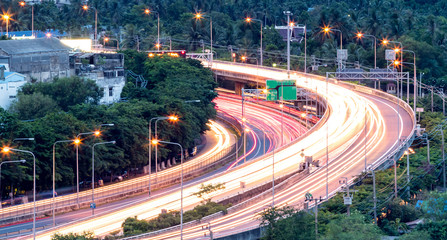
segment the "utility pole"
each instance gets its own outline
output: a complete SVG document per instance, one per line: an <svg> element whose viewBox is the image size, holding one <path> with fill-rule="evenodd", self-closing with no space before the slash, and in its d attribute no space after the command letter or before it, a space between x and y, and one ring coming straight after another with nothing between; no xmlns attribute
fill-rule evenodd
<svg viewBox="0 0 447 240"><path fill-rule="evenodd" d="M289 79L290 77L290 16L293 15L290 11L285 11L283 12L286 16L287 14L287 73Z"/></svg>
<svg viewBox="0 0 447 240"><path fill-rule="evenodd" d="M407 152L407 187L409 200L411 198L410 187L409 182L410 184L410 170L409 159L409 155L410 153L408 149Z"/></svg>
<svg viewBox="0 0 447 240"><path fill-rule="evenodd" d="M374 223L377 224L377 206L376 208L377 203L376 192L376 187L375 172L373 168L371 167L372 174L373 180L373 198L374 208L373 206L374 214Z"/></svg>
<svg viewBox="0 0 447 240"><path fill-rule="evenodd" d="M431 112L433 112L433 86L431 86Z"/></svg>
<svg viewBox="0 0 447 240"><path fill-rule="evenodd" d="M445 163L445 158L444 141L444 136L443 127L441 126L442 145L441 146L442 153L443 165L443 184L444 192L446 189L446 180Z"/></svg>

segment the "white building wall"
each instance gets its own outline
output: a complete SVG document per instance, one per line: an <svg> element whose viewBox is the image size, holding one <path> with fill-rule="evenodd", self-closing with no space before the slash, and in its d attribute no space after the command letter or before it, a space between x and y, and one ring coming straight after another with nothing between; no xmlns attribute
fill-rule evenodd
<svg viewBox="0 0 447 240"><path fill-rule="evenodd" d="M0 81L0 106L4 109L8 109L12 103L12 102L16 100L17 96L17 93L21 86L25 84L27 82L24 80L20 81L16 81L12 82L6 81Z"/></svg>

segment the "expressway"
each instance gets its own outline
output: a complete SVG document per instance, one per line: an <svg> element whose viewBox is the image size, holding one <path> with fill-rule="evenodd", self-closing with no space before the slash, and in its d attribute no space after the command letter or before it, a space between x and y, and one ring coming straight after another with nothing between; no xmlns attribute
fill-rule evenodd
<svg viewBox="0 0 447 240"><path fill-rule="evenodd" d="M286 205L302 207L305 193L310 192L317 198L321 197L325 199L326 195L333 196L340 188L339 179L346 176L350 181L365 169L365 165L373 164L374 168L380 166L402 144L402 140L407 141L414 132L414 120L411 110L405 112L402 107L405 103L401 102L400 107L394 101L370 94L355 93L333 83L325 83L324 79L294 74L290 77L298 80L297 85L317 91L329 99L330 113L324 126L314 130L306 136L293 142L277 151L274 157L275 161L275 174L288 167L296 158L297 149L305 149L306 154L329 163L315 170L303 180L281 192L275 194L275 206L282 206ZM261 199L248 207L242 208L235 206L225 216L202 223L202 226L193 226L185 228L183 232L183 239L208 239L209 230L201 227L210 224L214 238L226 236L259 227L257 215L265 209L272 206L272 197ZM245 73L250 72L250 67L231 64L215 63L212 68ZM178 228L177 231L165 232L155 236L138 238L141 239L180 239ZM263 70L261 74L276 79L286 79L287 75L283 72ZM273 155L269 154L256 163L266 162L271 163ZM265 168L265 174L272 170L271 165ZM325 147L328 151L329 161L327 162Z"/></svg>
<svg viewBox="0 0 447 240"><path fill-rule="evenodd" d="M330 196L339 189L338 180L342 177L352 178L364 169L365 161L369 164L373 163L377 166L384 162L391 153L401 145L401 138L405 136L405 141L411 137L414 128L413 115L408 111L403 111L404 103L400 103L400 115L393 97L379 98L371 94L365 95L360 94L338 84L325 81L320 78L311 76L305 77L294 74L290 77L298 80L297 84L317 92L329 100L329 109L319 125L299 138L277 148L274 155L275 165L275 176L281 176L295 171L299 162L304 161L299 154L302 148L306 155L319 159L322 166L314 171L303 181L285 191L279 192L275 197L275 204L299 205L302 201L305 192L312 192L314 196ZM141 219L154 217L160 213L160 209L180 209L179 191L160 198L153 198L147 202L106 215L72 224L59 227L57 231L62 233L79 232L86 230L93 230L98 236L119 228L124 217L129 216L137 216ZM213 197L215 201L239 191L241 180L252 186L271 181L273 153L267 155L205 180L204 183L225 183L226 189L218 192ZM269 205L272 200L265 199L257 202L248 208L232 210L224 217L211 221L214 232L218 235L226 235L234 233L236 225L238 231L258 225L255 215ZM256 67L236 65L227 63L214 63L213 68L223 69L227 71L256 74ZM190 208L201 200L191 194L198 190L198 185L185 187L183 202ZM257 71L260 75L275 79L286 79L288 75L283 71L264 69ZM184 237L189 239L203 236L203 231L196 227L186 228ZM179 230L159 236L154 239L171 238L178 239ZM56 230L51 230L39 234L39 238L48 239ZM366 119L367 138L363 137L365 121ZM326 191L326 178L328 182ZM324 167L327 162L329 167ZM365 156L365 145L367 150Z"/></svg>

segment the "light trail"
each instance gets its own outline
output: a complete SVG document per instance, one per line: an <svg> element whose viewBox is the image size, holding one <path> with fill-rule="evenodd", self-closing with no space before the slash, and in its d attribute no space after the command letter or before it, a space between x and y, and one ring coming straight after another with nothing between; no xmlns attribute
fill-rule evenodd
<svg viewBox="0 0 447 240"><path fill-rule="evenodd" d="M226 127L214 121L210 121L208 125L211 131L215 133L217 137L217 142L212 148L205 152L199 154L191 160L184 162L184 168L196 166L210 158L218 154L222 151L231 146L231 137ZM146 175L141 177L130 179L126 181L105 186L99 188L95 188L95 195L98 195L109 192L116 192L120 189L127 188L131 186L142 182L147 183L150 177ZM23 204L0 209L0 217L4 214L17 212L18 211L33 209L33 202ZM176 175L176 176L180 175L180 164L160 171L158 174L160 179L166 178L170 176ZM56 197L56 204L63 202L76 201L76 193ZM52 206L52 198L41 200L36 202L36 206L38 207L48 206L47 210ZM86 190L79 193L80 198L91 196L91 190ZM151 181L155 183L155 174L151 174Z"/></svg>
<svg viewBox="0 0 447 240"><path fill-rule="evenodd" d="M395 139L397 132L402 136L409 136L412 130L409 126L413 126L412 117L407 113L402 113L399 117L403 124L401 130L393 129L390 125L395 118L394 107L382 99L370 96L366 97L330 82L327 90L326 83L320 79L308 78L321 96L326 97L326 90L328 94L330 114L324 125L314 129L303 138L291 142L275 151L275 176L281 176L295 171L299 163L304 160L299 156L303 148L306 155L319 159L321 167L313 171L308 177L284 191L276 193L275 200L277 206L298 204L303 201L305 192L312 192L314 196L325 196L326 172L325 164L326 160L326 140L329 151L329 193L332 194L339 189L338 179L343 176L347 176L351 178L363 170L364 162L364 142L362 135L365 103L367 110L368 136L367 140L368 152L368 164L383 160L398 143ZM120 228L121 224L125 218L136 216L140 219L145 219L155 217L160 213L160 209L178 210L180 206L179 200L180 192L173 192L162 197L150 200L135 206L89 220L60 227L57 232L64 233L92 230L97 235L102 235ZM211 179L204 180L203 184L218 183L225 183L226 189L215 193L214 199L218 200L235 194L240 191L240 182L244 181L248 188L270 182L272 169L270 165L273 155L270 153L258 159L236 167L230 171L215 176ZM234 232L233 226L254 226L259 223L254 217L265 208L270 206L271 199L258 200L248 208L233 210L223 217L210 221L216 234L223 236L227 232ZM184 202L185 210L190 209L201 200L191 194L199 190L198 185L185 187L184 192ZM244 73L249 73L257 69L250 66L239 66L230 64L214 63L214 68ZM260 69L259 74L266 77L278 79L286 79L286 73L272 70ZM197 231L200 227L197 226L185 229L184 239L191 239L203 236L203 231ZM180 232L176 231L157 236L152 239L178 238ZM56 231L52 230L39 234L39 239L48 239ZM304 85L299 76L291 75L298 80L298 85ZM330 139L325 139L327 133Z"/></svg>

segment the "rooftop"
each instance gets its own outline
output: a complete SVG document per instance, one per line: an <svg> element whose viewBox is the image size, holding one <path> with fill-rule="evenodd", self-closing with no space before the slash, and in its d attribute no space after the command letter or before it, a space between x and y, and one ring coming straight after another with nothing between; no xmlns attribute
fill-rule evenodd
<svg viewBox="0 0 447 240"><path fill-rule="evenodd" d="M70 48L62 44L58 39L54 38L45 39L41 39L34 39L12 40L8 40L0 41L0 50L4 51L8 54L21 54L41 52L69 51Z"/></svg>

